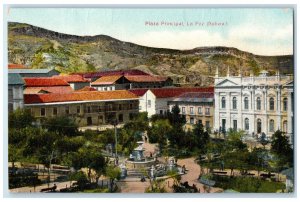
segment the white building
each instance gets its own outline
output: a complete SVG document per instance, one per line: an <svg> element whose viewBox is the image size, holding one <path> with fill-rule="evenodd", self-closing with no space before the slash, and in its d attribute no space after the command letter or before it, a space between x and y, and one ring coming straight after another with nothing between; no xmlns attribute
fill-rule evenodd
<svg viewBox="0 0 300 202"><path fill-rule="evenodd" d="M148 117L150 117L155 114L163 114L167 113L168 110L169 112L169 102L172 101L178 96L188 92L213 92L213 87L202 88L196 87L198 88L181 88L176 87L172 88L163 88L141 89L134 89L130 90L130 91L138 96L139 96L139 112L146 112L148 113Z"/></svg>
<svg viewBox="0 0 300 202"><path fill-rule="evenodd" d="M226 77L219 77L217 68L215 76L215 106L214 129L217 130L227 130L230 128L237 129L241 129L250 134L260 135L264 132L269 138L278 129L284 132L290 137L293 133L293 76L281 75L277 72L275 76L269 76L267 71L262 71L259 76L255 76L251 75L247 77L242 77L240 73L238 76L230 76L228 71Z"/></svg>

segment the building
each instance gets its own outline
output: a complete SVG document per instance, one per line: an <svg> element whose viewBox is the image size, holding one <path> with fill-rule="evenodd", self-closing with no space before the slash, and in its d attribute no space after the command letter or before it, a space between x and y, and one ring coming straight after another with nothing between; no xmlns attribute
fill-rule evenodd
<svg viewBox="0 0 300 202"><path fill-rule="evenodd" d="M127 76L132 75L151 75L140 70L132 69L129 70L121 70L103 71L99 72L81 73L82 74L78 73L75 74L81 75L85 78L90 80L92 82L100 78L100 77L107 76Z"/></svg>
<svg viewBox="0 0 300 202"><path fill-rule="evenodd" d="M8 71L10 73L17 73L21 75L21 77L51 77L55 75L59 75L60 74L57 70L53 69L33 69L19 68L21 69L13 68L9 68Z"/></svg>
<svg viewBox="0 0 300 202"><path fill-rule="evenodd" d="M174 84L170 78L160 76L144 75L129 75L124 77L130 82L130 89L141 88L159 88L171 86Z"/></svg>
<svg viewBox="0 0 300 202"><path fill-rule="evenodd" d="M130 82L122 75L106 75L108 76L103 76L91 83L91 86L99 91L109 91L116 90L129 89L130 87Z"/></svg>
<svg viewBox="0 0 300 202"><path fill-rule="evenodd" d="M35 94L29 94L24 96L25 104L25 108L30 108L32 114L37 120L41 121L47 117L66 116L73 117L80 127L89 126L98 126L111 124L113 120L117 120L121 124L126 122L133 118L136 113L138 113L138 97L134 94L125 90L119 90L115 91L108 91L104 92L94 91L87 91L68 93Z"/></svg>
<svg viewBox="0 0 300 202"><path fill-rule="evenodd" d="M190 92L188 93L184 93L174 98L173 100L169 101L169 108L170 112L172 108L176 105L178 106L180 110L180 114L185 115L186 119L186 128L189 129L193 129L194 125L198 123L201 123L206 129L210 129L213 125L214 105L214 92Z"/></svg>
<svg viewBox="0 0 300 202"><path fill-rule="evenodd" d="M73 90L67 82L61 79L54 78L52 77L48 78L42 77L38 77L40 78L24 78L25 84L24 94L35 94L54 93L69 93L73 92Z"/></svg>
<svg viewBox="0 0 300 202"><path fill-rule="evenodd" d="M142 89L134 89L130 90L131 92L136 94L139 98L139 111L142 112L146 112L148 113L148 117L150 117L155 114L165 114L168 110L169 112L169 101L172 101L175 97L187 92L213 92L214 87L209 87L205 88L164 88Z"/></svg>
<svg viewBox="0 0 300 202"><path fill-rule="evenodd" d="M294 113L293 104L294 95L293 90L293 76L281 75L277 72L275 76L269 76L267 71L262 71L259 76L252 76L244 77L240 74L237 76L230 76L228 71L226 77L219 77L217 68L215 76L215 110L214 129L220 131L220 130L225 131L231 128L236 130L240 129L245 131L246 133L254 135L260 135L264 132L269 137L278 129L284 132L289 136L292 136L293 132Z"/></svg>
<svg viewBox="0 0 300 202"><path fill-rule="evenodd" d="M83 78L83 76L79 75L61 75L57 76L52 76L52 78L61 79L67 82L73 90L78 90L83 88L87 86L88 86L89 88L90 84L89 80Z"/></svg>
<svg viewBox="0 0 300 202"><path fill-rule="evenodd" d="M23 92L24 86L24 81L20 75L15 73L9 73L8 76L8 108L9 112L10 112L17 109L18 108L23 108L24 102Z"/></svg>
<svg viewBox="0 0 300 202"><path fill-rule="evenodd" d="M110 75L106 76L103 76L91 83L91 86L95 88L99 91L104 91L117 90L126 89L145 88L159 88L168 86L172 85L172 80L168 78L164 77L148 75L131 75L127 76L121 75Z"/></svg>

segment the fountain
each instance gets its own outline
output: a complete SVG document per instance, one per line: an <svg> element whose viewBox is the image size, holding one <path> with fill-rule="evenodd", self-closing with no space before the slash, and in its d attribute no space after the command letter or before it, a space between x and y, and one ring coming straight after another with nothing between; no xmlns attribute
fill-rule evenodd
<svg viewBox="0 0 300 202"><path fill-rule="evenodd" d="M130 156L126 161L126 167L130 169L135 169L148 168L155 164L156 162L156 158L148 157L144 157L144 152L143 143L145 142L139 141L138 143L137 141L138 147L136 147Z"/></svg>

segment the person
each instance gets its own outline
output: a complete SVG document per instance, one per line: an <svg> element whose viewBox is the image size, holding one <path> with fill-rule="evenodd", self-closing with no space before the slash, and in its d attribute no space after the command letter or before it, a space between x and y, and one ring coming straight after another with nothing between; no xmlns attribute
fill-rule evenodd
<svg viewBox="0 0 300 202"><path fill-rule="evenodd" d="M145 141L147 144L147 137L145 135Z"/></svg>
<svg viewBox="0 0 300 202"><path fill-rule="evenodd" d="M186 169L184 164L182 167L182 172L185 173Z"/></svg>
<svg viewBox="0 0 300 202"><path fill-rule="evenodd" d="M57 187L57 186L55 183L53 187L52 188L53 193L56 189Z"/></svg>

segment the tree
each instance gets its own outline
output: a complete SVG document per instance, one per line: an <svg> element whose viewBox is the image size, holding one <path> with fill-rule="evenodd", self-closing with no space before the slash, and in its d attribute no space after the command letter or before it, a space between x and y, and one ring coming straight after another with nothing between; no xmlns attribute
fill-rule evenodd
<svg viewBox="0 0 300 202"><path fill-rule="evenodd" d="M194 142L196 146L200 149L200 151L202 154L206 152L206 148L208 143L209 143L210 139L210 137L207 131L204 131L204 130L203 126L201 122L198 122L196 126L193 130Z"/></svg>
<svg viewBox="0 0 300 202"><path fill-rule="evenodd" d="M87 147L83 146L77 151L79 152L74 153L72 160L72 166L76 169L78 170L82 168L86 168L88 169L88 173L87 175L90 182L91 182L91 175L93 169L95 171L97 175L95 180L98 182L99 177L103 174L105 169L106 163L105 159L102 155L101 151L95 148Z"/></svg>
<svg viewBox="0 0 300 202"><path fill-rule="evenodd" d="M30 110L26 109L22 109L18 108L18 109L14 111L9 114L9 128L19 129L32 126L32 124L35 120L33 116L31 114Z"/></svg>
<svg viewBox="0 0 300 202"><path fill-rule="evenodd" d="M280 130L277 130L273 135L271 141L271 151L278 156L279 159L281 159L282 164L286 164L288 167L293 166L293 148L292 150L291 145L289 142L288 137L283 134Z"/></svg>
<svg viewBox="0 0 300 202"><path fill-rule="evenodd" d="M167 136L171 131L172 127L168 119L159 119L152 123L152 126L149 132L149 141L152 143L159 143L159 147L162 148L164 144L165 146L167 143Z"/></svg>
<svg viewBox="0 0 300 202"><path fill-rule="evenodd" d="M65 116L60 116L62 117L57 117L46 119L44 123L43 124L44 128L51 132L54 132L62 136L67 136L69 137L78 135L78 127L74 120L69 117Z"/></svg>
<svg viewBox="0 0 300 202"><path fill-rule="evenodd" d="M112 190L114 183L115 179L119 180L121 176L121 171L119 167L111 166L107 166L105 170L105 174L108 178L109 176L110 182L110 192L114 191Z"/></svg>

